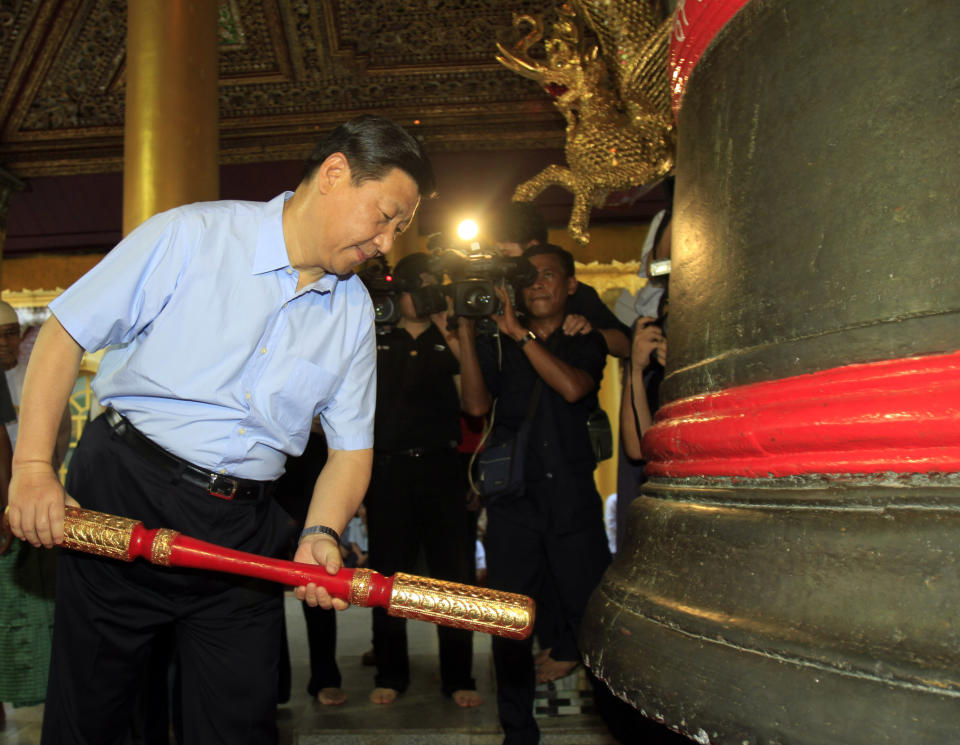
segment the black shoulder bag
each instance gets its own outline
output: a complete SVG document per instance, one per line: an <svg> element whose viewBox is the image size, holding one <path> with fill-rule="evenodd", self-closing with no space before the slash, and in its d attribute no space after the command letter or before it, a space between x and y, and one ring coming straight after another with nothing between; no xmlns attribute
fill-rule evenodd
<svg viewBox="0 0 960 745"><path fill-rule="evenodd" d="M475 486L487 505L494 499L510 494L521 495L525 485L525 462L531 427L543 386L543 380L538 377L523 423L513 436L501 442L486 447L478 456L478 480Z"/></svg>

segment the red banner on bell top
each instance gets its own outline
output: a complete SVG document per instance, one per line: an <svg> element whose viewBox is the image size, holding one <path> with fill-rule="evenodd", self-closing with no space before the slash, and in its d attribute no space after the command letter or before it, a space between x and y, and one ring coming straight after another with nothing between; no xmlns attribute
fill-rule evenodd
<svg viewBox="0 0 960 745"><path fill-rule="evenodd" d="M815 373L743 386L672 402L658 409L653 426L643 439L647 475L678 478L700 476L765 478L817 474L907 474L960 472L960 351L947 354L851 365Z"/></svg>
<svg viewBox="0 0 960 745"><path fill-rule="evenodd" d="M675 24L672 32L668 63L669 68L672 105L675 117L679 110L689 77L703 53L717 34L726 24L749 0L678 0L675 15Z"/></svg>

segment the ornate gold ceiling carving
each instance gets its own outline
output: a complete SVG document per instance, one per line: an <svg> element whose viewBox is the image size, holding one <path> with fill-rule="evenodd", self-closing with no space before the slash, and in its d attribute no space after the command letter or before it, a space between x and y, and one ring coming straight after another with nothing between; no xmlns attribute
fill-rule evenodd
<svg viewBox="0 0 960 745"><path fill-rule="evenodd" d="M562 123L547 97L536 84L497 66L495 42L513 43L512 13L548 11L552 0L266 0L220 0L220 77L221 159L226 163L298 159L308 152L319 132L360 111L378 112L416 128L431 149L554 148L563 145ZM120 170L122 156L126 1L122 0L0 0L0 162L17 175L27 176Z"/></svg>

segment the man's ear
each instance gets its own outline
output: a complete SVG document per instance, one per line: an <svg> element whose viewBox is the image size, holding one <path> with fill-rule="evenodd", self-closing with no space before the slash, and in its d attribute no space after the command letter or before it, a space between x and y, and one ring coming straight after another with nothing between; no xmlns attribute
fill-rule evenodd
<svg viewBox="0 0 960 745"><path fill-rule="evenodd" d="M339 183L349 183L351 178L349 163L343 153L338 152L330 155L321 164L314 175L319 191L325 195Z"/></svg>
<svg viewBox="0 0 960 745"><path fill-rule="evenodd" d="M578 281L575 275L567 278L568 288L568 295L572 295L576 292L578 285Z"/></svg>

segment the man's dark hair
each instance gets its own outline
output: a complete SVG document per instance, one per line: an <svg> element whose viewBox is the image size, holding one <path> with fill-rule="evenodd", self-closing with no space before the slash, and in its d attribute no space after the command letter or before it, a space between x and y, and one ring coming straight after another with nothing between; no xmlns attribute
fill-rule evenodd
<svg viewBox="0 0 960 745"><path fill-rule="evenodd" d="M530 258L537 255L552 255L557 256L568 278L575 276L575 268L573 255L569 252L558 245L546 243L539 243L525 249L523 253L523 257Z"/></svg>
<svg viewBox="0 0 960 745"><path fill-rule="evenodd" d="M398 261L394 269L393 274L398 283L398 287L404 291L412 291L420 289L422 282L421 273L428 273L434 276L438 283L442 280L442 276L437 273L431 266L431 256L424 252L414 252L404 257Z"/></svg>
<svg viewBox="0 0 960 745"><path fill-rule="evenodd" d="M532 241L539 243L547 243L548 237L547 224L536 206L528 202L510 202L501 209L494 217L492 231L492 236L495 241L518 243L523 246Z"/></svg>
<svg viewBox="0 0 960 745"><path fill-rule="evenodd" d="M421 196L428 199L436 192L436 181L431 163L420 143L403 128L388 119L372 115L363 115L343 123L330 133L319 143L305 163L302 181L310 179L325 160L336 152L343 153L349 164L353 184L358 185L366 181L383 179L393 168L398 168L406 173L416 182Z"/></svg>

